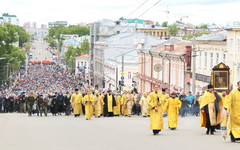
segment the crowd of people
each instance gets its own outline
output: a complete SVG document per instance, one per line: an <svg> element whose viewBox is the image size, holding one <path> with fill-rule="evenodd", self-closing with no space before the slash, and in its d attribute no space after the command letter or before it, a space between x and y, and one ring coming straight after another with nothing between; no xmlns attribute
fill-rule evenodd
<svg viewBox="0 0 240 150"><path fill-rule="evenodd" d="M207 90L200 95L199 92L194 96L190 91L187 96L183 90L181 93L171 92L170 94L168 89L161 89L156 85L152 92L139 93L135 90L123 91L123 93L119 93L119 91L104 90L94 90L89 87L85 87L78 79L71 75L63 68L57 65L51 65L35 64L29 66L27 73L21 70L18 78L17 78L15 86L9 89L2 90L0 100L0 112L11 112L28 113L28 117L35 113L38 116L47 116L49 112L54 116L64 114L68 116L72 114L77 117L84 114L86 120L90 120L94 115L97 118L119 116L121 115L130 117L133 115L141 115L144 117L150 117L150 129L153 130L153 134L156 135L163 129L163 117L168 117L168 126L171 130L175 130L177 128L178 120L178 116L184 117L188 115L196 115L201 117L201 127L206 127L207 129L206 134L214 134L215 130L221 128L226 131L229 112L234 116L237 121L231 120L232 129L230 126L229 134L231 137L232 141L240 140L240 130L236 128L240 126L238 115L238 104L240 88L240 82L238 82L238 88L229 93L223 92L218 94L214 89L212 85L209 85ZM224 132L224 137L226 137L226 132Z"/></svg>

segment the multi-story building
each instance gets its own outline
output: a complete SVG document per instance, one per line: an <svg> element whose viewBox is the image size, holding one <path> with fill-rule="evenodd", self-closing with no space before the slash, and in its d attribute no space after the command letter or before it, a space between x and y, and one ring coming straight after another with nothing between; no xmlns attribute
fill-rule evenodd
<svg viewBox="0 0 240 150"><path fill-rule="evenodd" d="M143 32L150 35L158 38L165 39L169 38L169 29L165 27L157 27L154 25L149 26L137 27L137 30L141 32Z"/></svg>
<svg viewBox="0 0 240 150"><path fill-rule="evenodd" d="M230 80L232 83L232 72L233 66L232 59L233 55L230 54L227 47L227 31L222 31L222 32L206 35L201 36L196 38L196 49L197 53L196 58L196 79L195 83L196 87L195 91L197 92L203 91L206 87L211 81L211 76L212 68L221 62L222 62L230 67L231 76ZM192 81L191 84L191 88L189 89L192 89Z"/></svg>
<svg viewBox="0 0 240 150"><path fill-rule="evenodd" d="M34 35L36 39L37 38L43 38L48 34L48 30L50 29L46 28L45 29L46 25L41 25L41 28L39 28L38 29L37 24L38 23L34 22L32 24L29 22L27 22L23 24L23 26L24 30L30 34L30 35Z"/></svg>
<svg viewBox="0 0 240 150"><path fill-rule="evenodd" d="M23 23L23 28L30 28L31 27L30 22L27 22Z"/></svg>
<svg viewBox="0 0 240 150"><path fill-rule="evenodd" d="M123 78L124 76L124 85L125 85L123 89L128 89L132 88L132 82L135 78L137 72L138 64L137 48L147 49L151 49L164 41L160 39L141 32L134 32L132 33L121 33L117 35L111 37L97 42L95 42L94 51L94 83L95 87L100 88L106 88L117 89L118 85L121 80L121 73L124 73Z"/></svg>
<svg viewBox="0 0 240 150"><path fill-rule="evenodd" d="M84 54L86 55L77 56L75 60L75 73L76 77L77 77L83 81L90 83L89 82L89 58L90 58L88 54Z"/></svg>
<svg viewBox="0 0 240 150"><path fill-rule="evenodd" d="M159 28L151 25L147 25L145 21L140 19L121 19L121 17L118 21L108 20L106 19L92 23L90 25L90 47L91 51L90 54L91 63L90 70L91 79L91 83L93 83L94 75L94 52L95 42L100 41L102 40L121 33L132 33L137 31L138 32L145 32L145 33L159 38L159 40L161 36L163 38L168 37L169 34L167 29L165 28Z"/></svg>
<svg viewBox="0 0 240 150"><path fill-rule="evenodd" d="M148 51L138 50L138 57L139 61L138 70L138 75L137 75L139 83L138 90L141 92L151 92L154 85L159 85L161 88L179 92L182 89L189 90L190 79L191 61L190 55L191 57L191 49L192 43L189 41L180 41L177 39L170 39L170 40L159 45L154 49Z"/></svg>
<svg viewBox="0 0 240 150"><path fill-rule="evenodd" d="M233 88L236 88L237 86L237 82L240 81L240 26L239 24L235 24L237 25L230 26L226 28L227 30L227 43L228 51L231 55L232 69L232 80Z"/></svg>
<svg viewBox="0 0 240 150"><path fill-rule="evenodd" d="M60 36L65 38L64 42L63 40L63 45L61 51L63 57L64 55L64 54L68 49L69 46L73 46L74 48L81 47L82 42L86 39L89 41L89 36L84 36L78 37L78 35L62 35Z"/></svg>
<svg viewBox="0 0 240 150"><path fill-rule="evenodd" d="M43 29L46 29L47 27L47 25L43 24L41 24L41 28Z"/></svg>
<svg viewBox="0 0 240 150"><path fill-rule="evenodd" d="M16 15L9 15L8 13L4 13L3 13L1 18L0 16L0 23L9 23L15 25L19 25L19 18L18 20Z"/></svg>
<svg viewBox="0 0 240 150"><path fill-rule="evenodd" d="M54 26L57 26L62 25L66 27L68 25L67 21L58 21L54 22L48 22L48 28L50 28Z"/></svg>

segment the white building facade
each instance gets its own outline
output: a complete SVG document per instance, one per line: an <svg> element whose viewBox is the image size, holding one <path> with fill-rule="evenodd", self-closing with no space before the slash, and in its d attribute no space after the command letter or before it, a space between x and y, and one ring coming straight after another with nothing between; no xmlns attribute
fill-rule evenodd
<svg viewBox="0 0 240 150"><path fill-rule="evenodd" d="M84 55L78 56L75 58L75 73L76 77L77 77L83 81L88 82L89 82L89 58L90 58L88 54Z"/></svg>
<svg viewBox="0 0 240 150"><path fill-rule="evenodd" d="M133 33L121 33L101 41L95 42L94 53L94 84L96 88L101 88L110 89L114 90L117 89L122 76L123 76L124 80L124 85L123 89L128 90L133 87L131 82L135 80L138 68L138 60L137 49L141 48L144 49L150 49L155 46L165 41L160 39L141 32L135 32Z"/></svg>
<svg viewBox="0 0 240 150"><path fill-rule="evenodd" d="M232 59L233 57L229 52L227 45L227 33L228 32L224 31L222 32L206 35L204 35L196 38L196 49L197 53L196 60L196 87L195 91L198 92L202 92L211 81L211 76L212 68L218 64L222 62L223 63L230 67L230 83L232 83L232 71L233 63ZM191 88L189 89L192 89L192 84L191 82Z"/></svg>
<svg viewBox="0 0 240 150"><path fill-rule="evenodd" d="M9 23L15 25L19 25L19 18L18 20L16 15L9 15L8 13L4 13L3 13L1 18L0 16L0 23Z"/></svg>

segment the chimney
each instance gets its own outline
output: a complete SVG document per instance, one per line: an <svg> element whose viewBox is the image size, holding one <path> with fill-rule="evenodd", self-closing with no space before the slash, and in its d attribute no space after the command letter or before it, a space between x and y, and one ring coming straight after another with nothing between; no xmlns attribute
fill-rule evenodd
<svg viewBox="0 0 240 150"><path fill-rule="evenodd" d="M120 25L121 22L119 21L114 22L117 24L115 25Z"/></svg>
<svg viewBox="0 0 240 150"><path fill-rule="evenodd" d="M193 47L189 46L184 47L186 48L186 52L188 52L192 50L192 48Z"/></svg>
<svg viewBox="0 0 240 150"><path fill-rule="evenodd" d="M165 50L171 51L174 50L174 45L172 44L166 44L165 46Z"/></svg>

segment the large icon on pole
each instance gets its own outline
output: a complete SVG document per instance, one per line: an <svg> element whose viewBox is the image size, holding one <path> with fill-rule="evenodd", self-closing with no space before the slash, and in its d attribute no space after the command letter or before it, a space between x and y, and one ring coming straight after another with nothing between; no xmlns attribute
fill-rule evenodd
<svg viewBox="0 0 240 150"><path fill-rule="evenodd" d="M230 90L230 68L226 65L223 63L219 63L218 65L214 66L214 68L212 70L212 75L211 82L214 87L214 89L221 91L222 90Z"/></svg>

